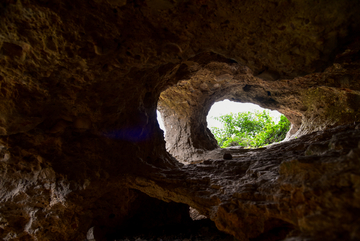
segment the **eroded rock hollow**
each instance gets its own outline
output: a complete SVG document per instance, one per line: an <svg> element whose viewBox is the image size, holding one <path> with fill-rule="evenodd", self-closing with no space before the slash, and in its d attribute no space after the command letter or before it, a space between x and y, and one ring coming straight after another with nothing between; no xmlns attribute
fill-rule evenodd
<svg viewBox="0 0 360 241"><path fill-rule="evenodd" d="M288 1L150 0L53 0L4 0L0 5L0 239L7 240L114 240L122 235L157 228L191 223L188 210L189 205L213 221L218 229L240 240L360 240L360 78L360 5L358 1ZM240 102L250 102L282 112L293 124L286 141L267 148L250 150L220 149L206 125L206 115L213 103L226 98ZM156 119L156 108L161 111L167 130L165 141ZM232 153L233 160L222 160L223 152Z"/></svg>

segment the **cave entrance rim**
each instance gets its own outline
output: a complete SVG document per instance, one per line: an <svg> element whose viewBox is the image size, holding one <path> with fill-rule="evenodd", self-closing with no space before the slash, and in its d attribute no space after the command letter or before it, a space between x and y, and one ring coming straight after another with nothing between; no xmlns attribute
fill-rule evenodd
<svg viewBox="0 0 360 241"><path fill-rule="evenodd" d="M221 149L225 151L226 148L221 148L212 131L213 124L211 124L213 113L214 107L220 105L221 112L214 116L220 117L219 116L232 113L246 113L248 112L253 113L256 111L260 113L267 111L276 124L278 122L283 114L275 110L264 108L256 104L249 102L234 101L229 98L222 98L219 100L213 101L212 105L207 108L203 108L200 112L201 113L200 120L204 126L203 126L206 130L207 138L215 140L215 145L211 148L200 148L193 145L189 146L187 149L183 149L185 153L191 161L202 159L203 156L212 151ZM192 118L174 118L175 115L170 116L166 113L162 113L162 109L158 107L157 112L159 126L164 127L164 131L167 151L175 157L179 162L188 163L188 161L183 159L177 158L182 155L182 153L175 156L172 152L174 148L167 143L170 137L170 143L177 144L171 138L175 137L179 139L187 139L188 142L192 143L191 136L191 131L197 131L193 129L184 130L181 124L186 121L185 126L191 126L192 122L197 119ZM166 118L170 119L170 123L162 123L162 115ZM245 148L254 150L260 147L247 147ZM228 148L235 148L234 143ZM231 107L227 111L226 108L227 105ZM244 148L240 146L237 148Z"/></svg>

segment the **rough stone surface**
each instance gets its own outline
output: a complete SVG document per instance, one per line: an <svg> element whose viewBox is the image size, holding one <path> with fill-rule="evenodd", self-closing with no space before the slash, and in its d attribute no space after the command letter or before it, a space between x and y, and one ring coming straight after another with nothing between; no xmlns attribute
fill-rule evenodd
<svg viewBox="0 0 360 241"><path fill-rule="evenodd" d="M359 121L360 115L359 105L360 101L360 86L357 80L358 72L358 64L343 64L335 63L320 73L316 73L290 79L280 79L276 81L258 76L254 77L253 72L245 66L225 60L220 56L213 54L202 54L186 62L188 69L194 70L175 85L162 92L159 101L158 108L162 115L167 132L165 137L167 149L177 159L186 163L195 160L206 151L218 148L217 143L212 134L207 128L206 116L212 105L217 101L228 99L233 101L254 103L268 109L277 110L286 116L292 124L286 139L293 138L319 130L325 129L335 125L348 124ZM340 81L340 83L334 80L345 80L350 89ZM336 61L341 61L339 55Z"/></svg>
<svg viewBox="0 0 360 241"><path fill-rule="evenodd" d="M360 239L359 229L359 96L360 4L356 1L255 1L183 0L179 1L157 0L3 0L0 4L0 240L84 240L91 231L95 240L111 239L128 230L140 231L160 227L166 224L180 225L189 221L188 205L215 222L217 228L242 240L266 240L274 230L292 230L288 235L288 240ZM294 125L289 135L297 138L268 148L252 151L230 150L233 160L224 160L211 133L206 127L206 115L213 102L230 97L237 101L249 101L284 113ZM157 105L162 110L168 130L166 145L156 120ZM198 163L184 166L178 161Z"/></svg>
<svg viewBox="0 0 360 241"><path fill-rule="evenodd" d="M241 157L235 157L231 160L217 159L209 159L197 164L186 165L179 169L168 171L161 171L146 178L128 176L131 186L150 195L164 200L186 203L212 219L219 229L231 234L240 240L247 240L275 232L279 227L286 228L293 231L289 233L288 238L301 236L307 237L311 240L356 240L360 238L358 209L360 201L359 190L360 172L360 132L352 126L341 126L324 131L320 131L289 141L256 151L241 152Z"/></svg>

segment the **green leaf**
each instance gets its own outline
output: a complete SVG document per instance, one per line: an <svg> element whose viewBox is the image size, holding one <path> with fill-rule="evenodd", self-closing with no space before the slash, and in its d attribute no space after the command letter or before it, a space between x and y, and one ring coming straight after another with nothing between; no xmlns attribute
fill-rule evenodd
<svg viewBox="0 0 360 241"><path fill-rule="evenodd" d="M276 125L268 111L265 110L261 112L257 111L251 112L246 112L232 113L218 117L213 118L223 123L223 128L212 127L211 131L214 135L219 145L224 148L235 145L247 147L259 147L283 140L290 128L290 123L287 118L283 115L280 116L280 120Z"/></svg>

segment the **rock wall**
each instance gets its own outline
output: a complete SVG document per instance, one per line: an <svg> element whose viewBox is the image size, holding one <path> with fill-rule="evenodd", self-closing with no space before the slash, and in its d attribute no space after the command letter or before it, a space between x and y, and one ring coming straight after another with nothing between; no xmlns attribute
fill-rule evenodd
<svg viewBox="0 0 360 241"><path fill-rule="evenodd" d="M220 153L213 153L213 159L206 160L199 164L190 164L176 170L162 171L147 178L133 177L129 176L129 182L136 188L154 197L160 198L165 201L173 201L186 203L208 216L215 222L218 228L233 235L239 240L283 240L269 238L281 228L288 233L287 240L356 240L360 238L358 213L359 201L360 129L360 124L348 126L340 126L324 131L319 131L267 148L251 150L230 150L234 157L231 161L218 158Z"/></svg>
<svg viewBox="0 0 360 241"><path fill-rule="evenodd" d="M289 237L308 236L315 240L323 230L332 238L359 238L357 221L358 199L358 131L353 123L359 121L359 53L360 7L357 1L263 1L249 2L205 0L188 1L146 0L64 0L5 0L0 3L0 174L0 238L4 240L79 240L90 239L103 240L137 225L138 230L170 223L177 224L188 221L187 204L214 220L219 229L233 235L240 240L261 237L274 228L283 227L294 230ZM212 103L223 98L232 98L238 101L249 101L282 112L291 120L296 139L262 152L249 153L230 162L209 160L202 164L185 166L178 162L193 158L194 154L203 155L218 146L206 126L205 117ZM161 108L168 128L172 126L176 131L166 138L168 147L173 156L166 151L165 142L156 120L156 106Z"/></svg>
<svg viewBox="0 0 360 241"><path fill-rule="evenodd" d="M238 102L257 104L264 108L276 110L285 115L290 121L292 125L288 134L287 139L296 137L333 126L352 123L359 120L360 112L359 106L360 100L360 85L357 79L358 73L357 69L358 63L342 62L340 55L335 59L335 63L320 73L316 73L290 79L276 79L271 73L265 72L257 76L246 66L239 64L212 53L198 55L179 66L178 83L162 92L159 99L158 108L162 115L167 132L165 137L167 149L174 157L185 163L197 160L207 151L218 148L216 141L207 127L206 116L212 105L217 101L228 99ZM348 52L357 51L348 49Z"/></svg>

